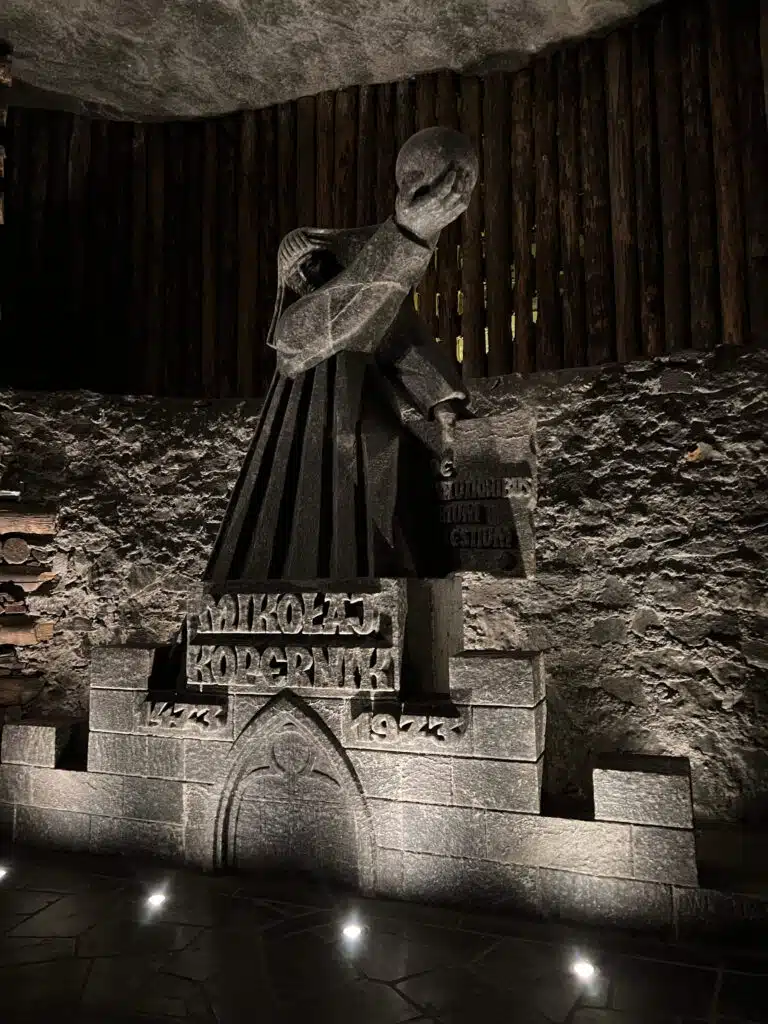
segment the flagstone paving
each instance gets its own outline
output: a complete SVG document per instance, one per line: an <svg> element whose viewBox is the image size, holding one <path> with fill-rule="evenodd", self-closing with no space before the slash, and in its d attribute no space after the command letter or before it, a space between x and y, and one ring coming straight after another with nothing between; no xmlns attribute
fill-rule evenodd
<svg viewBox="0 0 768 1024"><path fill-rule="evenodd" d="M255 877L208 876L116 859L39 853L16 847L3 860L8 872L0 883L0 1021L7 1024L60 1021L165 1024L173 1022L283 1024L306 1021L315 1024L595 1024L763 1024L768 1021L768 947L751 951L711 946L677 946L606 930L592 931L357 897L296 881L269 882ZM593 978L581 981L572 968L579 958L596 968ZM359 939L344 938L343 927L353 921L361 926ZM164 891L166 902L153 909L146 902L153 891Z"/></svg>

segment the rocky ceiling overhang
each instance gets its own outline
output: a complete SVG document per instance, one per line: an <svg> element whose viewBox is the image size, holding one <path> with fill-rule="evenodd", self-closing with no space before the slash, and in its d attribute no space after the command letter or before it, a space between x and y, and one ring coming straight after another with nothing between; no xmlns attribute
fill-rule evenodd
<svg viewBox="0 0 768 1024"><path fill-rule="evenodd" d="M215 115L243 108L257 108L307 95L357 84L391 81L438 69L479 72L519 66L537 52L565 40L597 32L651 5L654 0L1 0L0 37L13 45L15 87L11 102L60 107L109 116L148 119Z"/></svg>

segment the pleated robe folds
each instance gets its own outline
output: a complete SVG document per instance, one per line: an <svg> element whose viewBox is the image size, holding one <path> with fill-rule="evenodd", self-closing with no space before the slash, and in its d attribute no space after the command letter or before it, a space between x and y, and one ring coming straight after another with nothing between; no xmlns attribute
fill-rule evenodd
<svg viewBox="0 0 768 1024"><path fill-rule="evenodd" d="M433 340L406 296L425 271L433 250L408 237L390 220L378 227L353 231L311 231L345 268L329 283L292 304L278 320L275 331L277 367L257 428L233 493L206 572L206 578L217 585L268 580L342 580L378 576L434 574L435 519L429 515L434 493L428 453L404 427L411 415L429 416L436 403L449 399L463 401L467 396L449 354Z"/></svg>

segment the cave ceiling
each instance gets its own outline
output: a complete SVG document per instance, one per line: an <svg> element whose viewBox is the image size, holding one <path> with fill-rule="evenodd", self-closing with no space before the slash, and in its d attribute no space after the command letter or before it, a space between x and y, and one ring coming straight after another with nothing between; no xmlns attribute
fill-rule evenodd
<svg viewBox="0 0 768 1024"><path fill-rule="evenodd" d="M13 103L55 107L107 116L148 120L221 114L243 108L258 108L331 89L390 81L443 68L474 73L517 68L534 54L567 40L601 31L651 5L649 0L286 0L4 0L0 6L0 37L13 45Z"/></svg>

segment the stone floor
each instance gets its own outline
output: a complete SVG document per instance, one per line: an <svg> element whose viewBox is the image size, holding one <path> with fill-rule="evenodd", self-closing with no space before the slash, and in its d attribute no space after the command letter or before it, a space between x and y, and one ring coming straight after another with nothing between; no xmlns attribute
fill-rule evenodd
<svg viewBox="0 0 768 1024"><path fill-rule="evenodd" d="M267 883L251 878L212 877L115 860L38 853L15 847L1 863L8 871L0 883L0 1016L1 1022L161 1022L363 1024L464 1024L760 1024L768 1021L768 942L762 951L672 946L613 932L592 932L390 902L360 899L297 883ZM578 958L597 968L593 980L581 981L572 971ZM146 906L148 894L163 890L167 900L154 910ZM358 940L343 937L342 929L352 921L363 928Z"/></svg>

